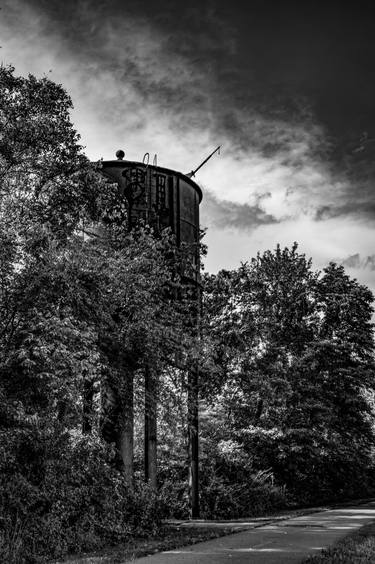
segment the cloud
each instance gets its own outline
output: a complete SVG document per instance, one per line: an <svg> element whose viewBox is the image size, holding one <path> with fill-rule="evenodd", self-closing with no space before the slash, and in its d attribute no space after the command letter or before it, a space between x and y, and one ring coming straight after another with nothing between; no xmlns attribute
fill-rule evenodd
<svg viewBox="0 0 375 564"><path fill-rule="evenodd" d="M213 60L221 60L228 49L225 29L215 17L213 12L204 6L196 7L173 6L170 2L151 3L128 1L125 10L123 2L117 1L101 3L91 0L84 2L66 2L31 0L31 2L20 2L32 8L34 16L31 21L38 22L41 38L52 38L55 42L55 52L60 52L65 60L69 57L76 71L82 72L82 84L92 75L91 84L95 86L94 78L106 77L106 87L90 91L103 98L104 103L111 93L114 106L102 105L102 114L105 109L112 124L118 123L113 111L124 112L125 123L130 120L129 126L141 128L146 119L151 120L168 118L169 127L179 131L197 126L201 129L208 127L210 119L210 94L214 75Z"/></svg>
<svg viewBox="0 0 375 564"><path fill-rule="evenodd" d="M241 104L244 93L240 73L233 65L238 49L236 33L207 2L201 6L173 7L173 3L157 2L150 11L144 2L129 2L126 11L120 1L100 4L91 0L84 2L44 2L40 0L22 1L6 2L5 48L10 57L15 57L22 68L53 70L51 77L63 82L72 95L76 109L73 115L91 157L112 156L117 148L123 147L130 159L141 160L144 152L158 153L160 164L185 171L192 169L192 163L198 163L220 142L223 146L223 154L215 168L211 161L199 174L198 178L222 199L230 186L232 200L246 206L251 193L272 193L266 204L266 214L277 217L306 213L320 202L320 194L332 181L328 168L320 158L327 145L324 129L316 121L305 100L295 97L287 108L282 108L259 97L257 80L246 83L254 92ZM239 100L235 95L236 85L242 88ZM302 203L307 193L309 205Z"/></svg>
<svg viewBox="0 0 375 564"><path fill-rule="evenodd" d="M145 151L158 155L158 164L184 172L192 171L217 145L222 144L222 153L213 157L198 173L196 179L203 187L202 224L210 226L210 270L255 255L257 250L275 247L276 243L291 245L296 239L308 254L318 257L319 264L360 249L363 254L371 254L369 238L373 235L368 227L374 217L372 157L364 158L367 150L353 153L353 147L343 147L337 156L337 142L326 123L318 119L313 99L299 89L299 81L310 75L302 56L298 61L297 72L292 67L298 54L290 48L290 58L280 56L279 49L285 53L285 38L269 46L271 27L263 38L263 29L248 28L229 6L221 12L221 2L133 1L126 2L110 1L4 0L0 19L1 53L6 62L15 62L18 73L42 75L52 69L51 78L63 84L72 96L75 107L73 118L90 158L113 158L115 150L123 148L128 159L141 161ZM284 88L280 81L285 76L291 82ZM314 75L321 90L318 67Z"/></svg>
<svg viewBox="0 0 375 564"><path fill-rule="evenodd" d="M344 258L334 261L344 266L347 273L352 277L357 279L371 290L375 297L375 254L355 253Z"/></svg>
<svg viewBox="0 0 375 564"><path fill-rule="evenodd" d="M317 221L322 221L337 217L353 217L361 220L375 222L375 205L373 202L373 194L368 193L368 200L362 197L362 201L357 201L354 196L348 195L347 201L342 204L338 201L334 204L328 205L319 205L316 210L314 216Z"/></svg>
<svg viewBox="0 0 375 564"><path fill-rule="evenodd" d="M358 253L350 256L343 260L339 261L343 266L353 269L360 269L372 271L375 271L375 254L363 257Z"/></svg>
<svg viewBox="0 0 375 564"><path fill-rule="evenodd" d="M239 230L251 231L262 225L269 225L279 222L272 214L267 214L261 206L261 201L266 195L256 197L256 202L252 205L248 203L241 204L232 201L219 199L213 192L206 190L203 204L202 205L202 224L208 227L219 228L223 229L228 228Z"/></svg>
<svg viewBox="0 0 375 564"><path fill-rule="evenodd" d="M336 217L348 217L372 223L373 224L375 220L374 187L375 175L375 144L373 139L360 139L356 139L352 142L347 144L335 171L336 177L340 176L343 180L341 190L334 194L329 201L316 207L316 218L318 221Z"/></svg>

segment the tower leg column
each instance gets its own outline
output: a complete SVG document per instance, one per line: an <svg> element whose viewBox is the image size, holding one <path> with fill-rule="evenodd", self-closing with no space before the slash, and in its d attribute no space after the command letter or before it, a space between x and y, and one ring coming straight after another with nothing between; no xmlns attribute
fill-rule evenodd
<svg viewBox="0 0 375 564"><path fill-rule="evenodd" d="M119 429L117 443L117 448L122 462L124 478L130 489L133 489L134 469L134 389L134 374L129 370L124 376L124 380L122 384L121 411L119 419Z"/></svg>
<svg viewBox="0 0 375 564"><path fill-rule="evenodd" d="M189 486L190 508L190 515L192 519L199 519L199 443L198 410L198 369L195 368L189 372L188 379L188 421L189 443Z"/></svg>
<svg viewBox="0 0 375 564"><path fill-rule="evenodd" d="M148 482L153 489L157 490L157 377L155 373L148 365L145 370L145 421L144 438L145 442L144 447L144 466L145 481Z"/></svg>

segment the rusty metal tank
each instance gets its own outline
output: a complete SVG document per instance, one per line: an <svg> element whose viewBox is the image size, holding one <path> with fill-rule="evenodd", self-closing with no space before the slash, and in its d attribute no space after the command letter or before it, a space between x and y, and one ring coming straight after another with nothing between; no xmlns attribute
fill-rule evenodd
<svg viewBox="0 0 375 564"><path fill-rule="evenodd" d="M128 205L129 229L133 227L141 220L150 225L158 232L165 228L170 227L176 238L177 245L184 244L194 246L199 242L199 205L202 199L202 192L200 188L190 177L175 170L139 162L123 160L124 151L117 151L117 160L102 161L102 171L110 179L117 183L121 194L125 196ZM191 258L198 268L198 255L195 251Z"/></svg>

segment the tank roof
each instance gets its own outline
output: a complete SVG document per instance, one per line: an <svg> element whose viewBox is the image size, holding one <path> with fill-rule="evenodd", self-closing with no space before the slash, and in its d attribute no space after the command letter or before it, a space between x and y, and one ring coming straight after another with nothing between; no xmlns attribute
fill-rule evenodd
<svg viewBox="0 0 375 564"><path fill-rule="evenodd" d="M146 164L142 162L132 161L120 159L114 160L102 160L103 165L114 167L134 166L148 168L167 174L171 174L180 178L189 184L197 191L199 198L199 204L202 200L203 196L202 191L198 184L191 179L190 177L178 171L171 169L154 165Z"/></svg>

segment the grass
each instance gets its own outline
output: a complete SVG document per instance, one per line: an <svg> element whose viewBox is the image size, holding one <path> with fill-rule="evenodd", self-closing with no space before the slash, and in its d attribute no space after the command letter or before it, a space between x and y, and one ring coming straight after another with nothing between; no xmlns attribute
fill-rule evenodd
<svg viewBox="0 0 375 564"><path fill-rule="evenodd" d="M360 529L352 534L344 538L328 549L323 550L321 554L312 556L304 560L302 564L375 564L375 523L370 523Z"/></svg>
<svg viewBox="0 0 375 564"><path fill-rule="evenodd" d="M76 557L72 556L63 561L55 562L55 564L89 564L117 564L127 562L131 562L136 558L167 550L171 550L185 546L227 535L233 532L233 528L229 526L221 529L209 528L210 527L197 529L172 527L167 526L163 528L157 538L143 539L145 538L136 538L128 543L98 551L94 554L80 555Z"/></svg>

